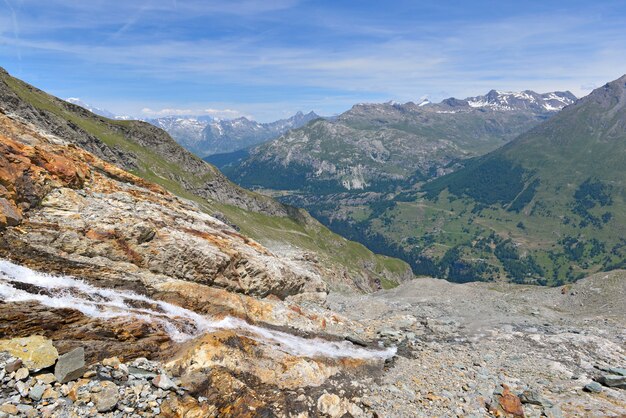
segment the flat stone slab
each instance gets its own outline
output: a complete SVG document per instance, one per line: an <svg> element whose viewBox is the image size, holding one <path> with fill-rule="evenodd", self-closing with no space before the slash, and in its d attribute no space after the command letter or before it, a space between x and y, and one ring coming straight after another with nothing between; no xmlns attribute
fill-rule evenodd
<svg viewBox="0 0 626 418"><path fill-rule="evenodd" d="M80 347L60 356L56 365L54 374L57 381L61 383L66 383L79 378L85 373L85 355L83 347Z"/></svg>

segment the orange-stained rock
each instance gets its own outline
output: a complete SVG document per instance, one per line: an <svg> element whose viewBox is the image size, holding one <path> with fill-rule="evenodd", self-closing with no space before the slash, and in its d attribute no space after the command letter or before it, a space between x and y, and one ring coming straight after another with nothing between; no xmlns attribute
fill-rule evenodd
<svg viewBox="0 0 626 418"><path fill-rule="evenodd" d="M497 417L516 418L524 418L525 416L521 401L518 396L512 393L507 385L502 384L502 393L498 395L494 395L494 398L492 402L489 406L489 411Z"/></svg>

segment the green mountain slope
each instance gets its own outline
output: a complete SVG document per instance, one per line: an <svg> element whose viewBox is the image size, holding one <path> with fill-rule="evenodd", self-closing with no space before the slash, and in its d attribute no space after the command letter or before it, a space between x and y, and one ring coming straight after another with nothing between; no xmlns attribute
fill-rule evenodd
<svg viewBox="0 0 626 418"><path fill-rule="evenodd" d="M556 284L574 280L594 272L626 267L626 75L596 90L547 121L494 152L471 161L462 169L424 185L419 193L396 200L379 215L365 220L361 226L369 237L412 263L415 271L446 277L456 281L506 279L521 282Z"/></svg>
<svg viewBox="0 0 626 418"><path fill-rule="evenodd" d="M277 253L283 253L287 256L305 258L325 272L325 279L338 287L355 287L368 291L381 285L388 286L411 277L409 266L402 261L374 254L362 245L347 240L331 232L305 212L279 203L272 199L243 189L233 184L215 168L182 148L164 131L144 122L111 120L94 114L82 108L52 96L22 81L12 77L0 68L0 112L32 124L40 130L77 145L112 163L146 179L161 185L176 195L196 202L201 209L238 227L242 233L255 239Z"/></svg>

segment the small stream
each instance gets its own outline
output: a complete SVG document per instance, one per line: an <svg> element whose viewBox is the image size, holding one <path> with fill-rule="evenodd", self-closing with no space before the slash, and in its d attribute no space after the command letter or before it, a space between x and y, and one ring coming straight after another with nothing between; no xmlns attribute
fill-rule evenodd
<svg viewBox="0 0 626 418"><path fill-rule="evenodd" d="M173 341L182 342L196 337L202 334L219 330L233 330L261 342L293 355L305 357L347 358L380 360L395 356L396 351L395 347L378 350L359 347L347 341L330 341L319 338L307 339L284 332L268 329L250 324L238 318L228 317L219 320L210 318L181 307L131 292L97 287L75 278L67 276L59 276L38 272L5 260L0 260L0 300L7 302L35 301L51 308L67 308L77 310L89 317L103 319L118 318L156 323L165 330Z"/></svg>

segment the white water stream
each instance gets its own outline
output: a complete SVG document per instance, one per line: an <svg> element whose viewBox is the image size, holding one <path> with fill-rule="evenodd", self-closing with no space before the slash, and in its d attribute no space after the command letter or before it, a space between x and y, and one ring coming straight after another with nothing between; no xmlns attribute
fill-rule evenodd
<svg viewBox="0 0 626 418"><path fill-rule="evenodd" d="M377 350L358 347L347 341L330 341L319 338L307 339L283 332L251 325L240 319L229 317L219 320L214 320L189 310L166 302L154 300L130 291L125 291L95 287L83 281L67 276L55 276L35 271L4 260L0 260L0 300L8 302L34 301L52 308L66 308L78 310L87 316L95 318L122 318L135 319L161 325L173 340L179 342L185 341L207 332L225 329L238 331L260 342L272 345L281 350L297 356L310 357L373 359L386 359L395 355L396 349L392 347L382 350Z"/></svg>

